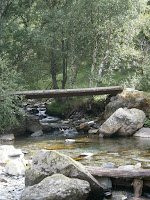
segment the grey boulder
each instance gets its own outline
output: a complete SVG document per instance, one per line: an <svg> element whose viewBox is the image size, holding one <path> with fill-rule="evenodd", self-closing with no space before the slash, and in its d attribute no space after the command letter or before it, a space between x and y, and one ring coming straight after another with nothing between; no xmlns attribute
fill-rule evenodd
<svg viewBox="0 0 150 200"><path fill-rule="evenodd" d="M134 108L130 109L124 108L120 108L114 112L102 125L99 130L100 134L102 134L105 136L119 135L120 136L129 136L133 135L136 131L142 127L146 119L145 113L141 110Z"/></svg>
<svg viewBox="0 0 150 200"><path fill-rule="evenodd" d="M73 179L67 177L61 174L54 174L54 175L47 177L37 184L26 188L21 195L21 196L20 200L86 200L90 191L90 184L86 181L78 179L73 178Z"/></svg>

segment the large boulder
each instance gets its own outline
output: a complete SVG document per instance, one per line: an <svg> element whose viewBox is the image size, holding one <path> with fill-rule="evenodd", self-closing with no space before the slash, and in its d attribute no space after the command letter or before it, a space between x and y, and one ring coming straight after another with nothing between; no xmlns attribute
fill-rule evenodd
<svg viewBox="0 0 150 200"><path fill-rule="evenodd" d="M25 185L27 186L31 186L38 183L48 176L59 173L71 178L77 178L88 181L90 184L91 188L93 192L98 192L102 196L105 188L106 190L105 186L99 184L97 180L87 171L83 165L69 157L54 150L40 150L33 158L33 160L30 168L26 170L25 175Z"/></svg>
<svg viewBox="0 0 150 200"><path fill-rule="evenodd" d="M107 119L118 109L121 108L125 108L125 107L129 109L134 108L136 108L142 110L147 114L150 100L149 101L148 97L143 94L143 92L138 91L131 88L126 88L122 93L118 94L117 95L110 98L110 101L105 108L104 114L104 118Z"/></svg>
<svg viewBox="0 0 150 200"><path fill-rule="evenodd" d="M20 200L31 200L35 199L42 200L71 200L86 200L90 191L90 185L87 181L73 178L72 179L65 176L61 174L54 174L54 175L47 177L37 184L26 188L23 192L21 196Z"/></svg>
<svg viewBox="0 0 150 200"><path fill-rule="evenodd" d="M134 108L130 109L124 108L120 108L112 114L102 125L99 130L100 134L102 134L105 136L119 135L120 136L129 136L133 135L136 131L142 127L146 119L145 113L141 110Z"/></svg>

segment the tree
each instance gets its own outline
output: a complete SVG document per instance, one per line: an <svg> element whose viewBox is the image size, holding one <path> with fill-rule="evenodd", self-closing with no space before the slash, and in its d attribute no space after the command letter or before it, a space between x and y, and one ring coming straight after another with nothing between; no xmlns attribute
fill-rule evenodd
<svg viewBox="0 0 150 200"><path fill-rule="evenodd" d="M107 1L91 0L84 1L68 0L61 1L57 0L36 0L16 0L12 1L8 0L2 0L3 10L4 14L1 21L5 26L0 26L0 32L1 38L3 33L3 45L1 47L3 55L8 59L12 67L17 66L17 70L23 72L28 88L36 89L40 89L39 82L43 84L41 89L54 88L65 88L66 86L72 88L76 87L76 80L83 67L86 67L87 72L90 73L86 77L90 87L101 85L104 75L115 69L126 69L134 63L137 63L136 67L139 68L140 60L135 41L137 36L133 30L141 29L136 27L137 19L141 25L143 17L142 10L146 8L147 1L128 0L119 1L111 0ZM143 26L144 32L147 21ZM1 27L5 27L2 32ZM132 31L129 30L131 26ZM132 49L134 52L134 57L133 54ZM47 85L43 83L45 81Z"/></svg>
<svg viewBox="0 0 150 200"><path fill-rule="evenodd" d="M19 75L16 71L15 69L9 69L8 64L8 62L0 60L0 131L7 128L8 129L9 127L13 127L19 124L18 121L19 120L24 118L22 118L24 114L23 112L18 105L20 100L19 100L17 96L9 96L8 94L11 90L12 92L18 90L19 84Z"/></svg>

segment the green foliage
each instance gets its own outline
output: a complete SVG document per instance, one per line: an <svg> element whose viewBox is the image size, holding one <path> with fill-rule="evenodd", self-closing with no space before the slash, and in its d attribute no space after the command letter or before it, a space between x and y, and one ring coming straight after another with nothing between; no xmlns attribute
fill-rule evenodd
<svg viewBox="0 0 150 200"><path fill-rule="evenodd" d="M22 87L20 87L17 85L21 82L19 82L19 73L17 73L16 69L12 69L8 67L8 63L3 61L0 61L0 130L13 127L17 125L18 125L18 120L21 120L24 114L22 110L19 107L19 103L21 99L20 99L16 96L9 96L8 94L9 92L13 92L17 90Z"/></svg>
<svg viewBox="0 0 150 200"><path fill-rule="evenodd" d="M150 120L149 119L144 123L144 127L149 128L150 128Z"/></svg>
<svg viewBox="0 0 150 200"><path fill-rule="evenodd" d="M64 117L68 116L73 109L77 110L88 101L89 98L87 97L77 97L79 98L73 97L75 98L65 98L62 100L61 98L61 101L55 101L55 100L51 102L52 103L47 106L47 113L50 115L55 116Z"/></svg>
<svg viewBox="0 0 150 200"><path fill-rule="evenodd" d="M94 98L88 97L80 97L64 98L62 102L62 98L61 101L53 101L47 107L47 112L49 115L62 117L67 118L73 113L75 112L79 112L82 117L86 114L88 113L88 114L96 116L99 116L104 110L106 103L106 96L104 95L100 96L100 95L96 96L92 97Z"/></svg>
<svg viewBox="0 0 150 200"><path fill-rule="evenodd" d="M67 114L68 106L67 101L66 103L53 101L52 103L47 106L47 112L49 115L63 117Z"/></svg>
<svg viewBox="0 0 150 200"><path fill-rule="evenodd" d="M62 88L63 87L70 88L71 79L73 83L72 87L88 87L90 78L93 77L93 87L98 80L100 86L124 84L124 79L126 85L129 80L131 85L135 85L136 89L149 90L150 78L149 76L150 62L149 54L150 50L150 11L149 0L108 0L89 0L85 1L81 0L59 1L45 1L39 0L35 1L29 0L16 0L12 1L4 0L0 3L2 12L0 16L0 41L2 38L2 44L0 44L0 53L3 59L7 59L11 66L16 66L19 71L23 72L27 89L50 89L56 87ZM93 63L95 67L93 74L91 72L91 67ZM102 66L100 76L98 74L99 66ZM105 59L107 50L110 55ZM131 72L137 76L131 77ZM94 50L95 52L95 61L94 58Z"/></svg>

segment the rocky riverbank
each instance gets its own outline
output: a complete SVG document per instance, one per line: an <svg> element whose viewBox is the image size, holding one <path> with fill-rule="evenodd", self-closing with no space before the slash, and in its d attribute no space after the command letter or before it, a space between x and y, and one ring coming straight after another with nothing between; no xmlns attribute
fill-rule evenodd
<svg viewBox="0 0 150 200"><path fill-rule="evenodd" d="M0 167L0 200L19 200L20 196L23 191L25 187L25 183L24 178L25 180L24 176L16 176L10 175L5 172L5 168L4 167Z"/></svg>
<svg viewBox="0 0 150 200"><path fill-rule="evenodd" d="M84 166L77 162L71 159L71 158L56 151L50 151L42 150L38 152L33 158L32 162L25 160L23 154L21 154L21 150L16 149L11 145L2 145L0 148L0 153L1 157L0 164L0 183L1 187L0 194L0 200L4 200L37 199L36 195L40 195L43 200L45 195L51 195L54 197L56 194L56 199L61 199L57 197L56 191L61 194L62 191L66 191L62 199L67 199L69 194L69 198L77 200L85 198L89 200L93 200L93 194L88 199L87 197L92 188L95 194L97 186L100 193L98 199L103 199L103 192L107 197L107 199L117 200L134 199L134 193L125 191L115 191L110 178L100 178L96 180L93 176L91 176ZM139 200L144 200L149 199L150 194L144 192L144 197L135 198ZM134 170L134 168L141 167L139 164L136 166L124 166L124 169L130 170ZM114 167L113 163L104 163L103 166L105 170L105 168ZM137 197L141 195L141 191L138 186L136 193ZM49 184L56 185L56 190ZM112 197L108 198L110 194L112 189ZM31 169L26 165L31 164ZM78 180L78 178L82 179L85 181ZM47 187L52 188L48 191ZM19 164L23 162L23 166ZM29 187L25 189L25 185ZM75 193L70 191L76 191ZM24 176L25 169L26 171ZM47 177L47 179L44 178Z"/></svg>
<svg viewBox="0 0 150 200"><path fill-rule="evenodd" d="M118 135L130 136L133 135L140 137L150 137L149 129L145 128L142 128L146 119L148 116L147 108L148 110L148 102L146 97L141 97L141 93L130 91L130 92L117 95L115 98L111 98L109 103L105 109L104 116L106 121L102 125L99 117L92 117L89 115L83 113L83 111L75 111L71 114L69 119L61 120L56 117L54 118L47 115L45 106L51 102L47 101L43 103L35 103L33 100L23 105L28 115L24 131L29 132L27 133L33 137L40 137L47 133L54 133L56 129L64 138L66 143L77 143L80 141L74 139L74 136L79 133L94 135L102 137L110 137ZM22 151L17 152L9 153L10 155L4 160L7 162L0 161L0 185L3 187L0 191L0 200L12 199L19 200L21 194L25 187L24 181L25 179L24 174L25 170L28 166L28 161L24 160ZM116 200L131 199L134 193L128 194L130 193L121 193L117 194L117 199L115 196L116 194L113 190L113 195L112 199ZM14 140L18 133L14 135L13 134L5 135L1 136L1 141ZM140 133L134 134L139 129ZM13 161L16 159L17 160L17 164ZM143 197L137 199L147 199ZM91 152L87 155L93 155ZM89 109L93 108L89 105ZM61 148L65 146L61 144ZM0 158L2 158L2 154L0 154ZM114 153L115 156L118 153ZM5 146L1 145L0 147Z"/></svg>

